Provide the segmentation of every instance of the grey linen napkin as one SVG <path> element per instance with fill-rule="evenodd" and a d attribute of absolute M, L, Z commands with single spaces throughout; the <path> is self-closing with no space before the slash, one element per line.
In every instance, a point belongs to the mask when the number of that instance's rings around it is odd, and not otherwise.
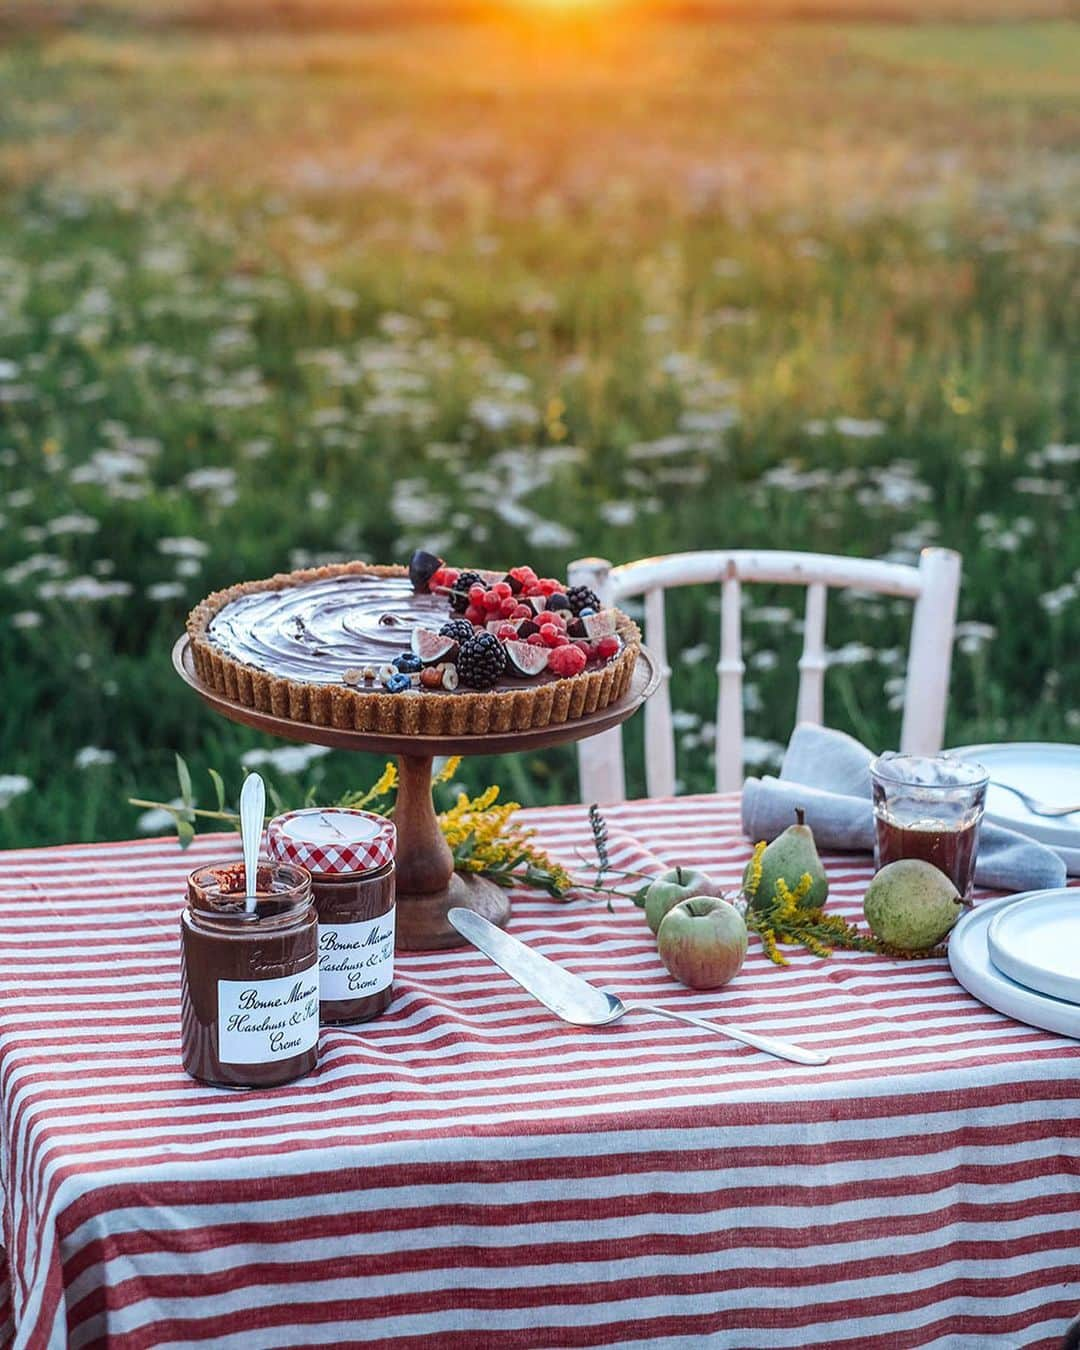
<path fill-rule="evenodd" d="M 783 760 L 779 777 L 748 778 L 744 786 L 742 800 L 742 825 L 749 840 L 773 839 L 795 820 L 795 807 L 802 807 L 820 848 L 836 851 L 873 851 L 874 832 L 869 765 L 874 757 L 860 742 L 843 733 L 811 724 L 801 724 L 795 728 Z M 1009 892 L 1063 887 L 1066 882 L 1066 865 L 1053 850 L 1014 831 L 983 821 L 976 864 L 976 881 L 981 887 Z"/>

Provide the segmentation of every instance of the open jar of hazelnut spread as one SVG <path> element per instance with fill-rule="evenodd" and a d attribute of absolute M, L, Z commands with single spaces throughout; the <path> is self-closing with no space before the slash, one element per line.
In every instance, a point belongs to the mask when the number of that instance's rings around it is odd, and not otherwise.
<path fill-rule="evenodd" d="M 181 964 L 182 1052 L 184 1070 L 201 1081 L 220 1086 L 257 1088 L 277 1086 L 310 1072 L 318 1061 L 319 991 L 316 914 L 311 899 L 311 877 L 301 866 L 278 862 L 258 866 L 254 912 L 246 910 L 243 863 L 210 864 L 190 873 L 186 908 L 181 917 L 182 960 Z"/>
<path fill-rule="evenodd" d="M 278 816 L 267 827 L 268 850 L 275 859 L 301 865 L 311 873 L 313 899 L 318 915 L 318 931 L 321 1019 L 326 1024 L 358 1023 L 373 1019 L 387 1007 L 392 998 L 395 927 L 395 868 L 396 831 L 392 821 L 373 813 L 336 807 L 303 809 Z"/>

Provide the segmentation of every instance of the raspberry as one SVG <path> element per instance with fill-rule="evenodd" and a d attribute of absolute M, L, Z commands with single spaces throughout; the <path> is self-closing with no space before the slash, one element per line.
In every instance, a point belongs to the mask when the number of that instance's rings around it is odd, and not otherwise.
<path fill-rule="evenodd" d="M 502 600 L 494 591 L 490 590 L 483 594 L 480 603 L 485 610 L 494 611 L 500 608 Z"/>
<path fill-rule="evenodd" d="M 549 669 L 558 676 L 562 678 L 572 677 L 584 670 L 586 663 L 585 653 L 577 645 L 569 644 L 553 650 L 549 659 Z"/>
<path fill-rule="evenodd" d="M 511 619 L 532 619 L 534 612 L 530 606 L 516 602 L 509 616 Z"/>
<path fill-rule="evenodd" d="M 548 596 L 561 592 L 563 588 L 560 582 L 552 578 L 541 578 L 539 584 L 541 593 Z"/>
<path fill-rule="evenodd" d="M 470 604 L 470 606 L 465 610 L 464 617 L 468 622 L 474 626 L 482 626 L 486 623 L 487 617 L 486 611 L 474 605 Z"/>
<path fill-rule="evenodd" d="M 553 611 L 546 609 L 543 612 L 543 618 L 542 622 L 545 624 L 552 624 L 560 629 L 560 631 L 565 631 L 567 626 L 567 621 L 564 615 L 559 611 Z"/>
<path fill-rule="evenodd" d="M 523 594 L 527 596 L 533 596 L 543 594 L 547 594 L 542 590 L 541 583 L 537 580 L 526 583 Z"/>
<path fill-rule="evenodd" d="M 491 588 L 492 592 L 502 600 L 511 597 L 513 593 L 512 587 L 506 582 L 500 581 L 495 583 Z"/>
<path fill-rule="evenodd" d="M 540 646 L 548 646 L 541 634 L 537 632 L 529 635 L 525 640 L 529 645 Z"/>
<path fill-rule="evenodd" d="M 621 647 L 621 641 L 615 635 L 609 635 L 601 638 L 595 645 L 595 651 L 598 658 L 602 660 L 607 660 L 617 654 Z"/>
<path fill-rule="evenodd" d="M 534 570 L 531 566 L 522 566 L 511 568 L 507 575 L 525 587 L 537 581 L 537 576 Z"/>
<path fill-rule="evenodd" d="M 563 636 L 555 625 L 551 624 L 543 624 L 540 629 L 539 636 L 545 645 L 553 648 L 559 645 L 558 639 Z"/>

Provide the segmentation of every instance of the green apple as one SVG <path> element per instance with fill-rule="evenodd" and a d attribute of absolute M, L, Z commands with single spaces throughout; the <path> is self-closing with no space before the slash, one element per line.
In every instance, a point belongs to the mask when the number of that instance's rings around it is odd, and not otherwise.
<path fill-rule="evenodd" d="M 665 967 L 673 977 L 689 987 L 706 989 L 720 987 L 730 982 L 741 969 L 747 952 L 748 935 L 744 919 L 730 902 L 711 896 L 696 896 L 678 903 L 663 917 L 658 934 L 658 952 Z"/>
<path fill-rule="evenodd" d="M 721 896 L 721 890 L 703 871 L 679 866 L 665 872 L 653 881 L 646 891 L 644 905 L 647 923 L 654 934 L 658 932 L 662 920 L 672 907 L 681 901 L 694 896 L 706 895 Z"/>

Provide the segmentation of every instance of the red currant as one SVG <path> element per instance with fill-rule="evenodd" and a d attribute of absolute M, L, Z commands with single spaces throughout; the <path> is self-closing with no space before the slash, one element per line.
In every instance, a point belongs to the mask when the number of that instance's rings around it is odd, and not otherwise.
<path fill-rule="evenodd" d="M 514 607 L 509 617 L 513 619 L 532 619 L 534 611 L 531 606 L 519 603 L 515 603 Z"/>
<path fill-rule="evenodd" d="M 502 598 L 490 590 L 484 593 L 480 602 L 483 608 L 492 611 L 498 610 L 501 606 Z"/>
<path fill-rule="evenodd" d="M 475 626 L 483 626 L 487 620 L 487 614 L 485 610 L 474 605 L 470 604 L 466 609 L 463 617 L 469 622 Z"/>
<path fill-rule="evenodd" d="M 543 637 L 538 633 L 534 633 L 524 640 L 530 645 L 537 646 L 545 646 L 547 645 Z"/>

